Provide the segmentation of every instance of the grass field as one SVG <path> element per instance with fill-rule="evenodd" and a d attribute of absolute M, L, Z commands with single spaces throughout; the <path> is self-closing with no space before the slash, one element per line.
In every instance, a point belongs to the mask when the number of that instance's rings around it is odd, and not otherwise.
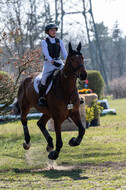
<path fill-rule="evenodd" d="M 45 149 L 46 147 L 46 142 L 44 138 L 36 124 L 37 120 L 29 120 L 28 124 L 31 137 L 32 147 L 27 151 L 25 151 L 22 146 L 23 140 L 24 139 L 22 125 L 19 121 L 4 123 L 0 123 L 0 189 L 11 189 L 18 190 L 23 189 L 27 190 L 34 189 L 46 189 L 57 190 L 55 189 L 65 190 L 69 189 L 76 190 L 86 189 L 95 190 L 113 190 L 117 189 L 121 190 L 126 189 L 126 99 L 112 100 L 108 100 L 110 108 L 115 108 L 117 112 L 117 115 L 109 115 L 100 118 L 101 125 L 98 127 L 91 127 L 87 130 L 81 145 L 77 147 L 70 147 L 68 143 L 71 137 L 77 135 L 77 131 L 69 132 L 62 132 L 63 143 L 63 147 L 61 151 L 60 156 L 56 161 L 52 161 L 48 160 L 48 154 Z M 53 137 L 55 143 L 55 133 L 50 132 Z"/>

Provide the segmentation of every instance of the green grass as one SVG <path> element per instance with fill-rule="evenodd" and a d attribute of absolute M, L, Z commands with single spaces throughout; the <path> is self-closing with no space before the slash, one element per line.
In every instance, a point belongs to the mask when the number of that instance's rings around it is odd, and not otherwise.
<path fill-rule="evenodd" d="M 34 189 L 70 189 L 74 190 L 83 189 L 90 189 L 107 190 L 126 189 L 126 107 L 126 99 L 112 100 L 108 99 L 111 108 L 115 108 L 117 112 L 117 115 L 110 115 L 99 118 L 101 125 L 98 127 L 91 127 L 87 130 L 81 145 L 77 147 L 71 147 L 67 144 L 72 136 L 77 136 L 77 131 L 67 132 L 62 132 L 63 146 L 59 157 L 56 162 L 48 160 L 48 154 L 46 151 L 46 141 L 40 131 L 36 124 L 37 120 L 29 120 L 28 124 L 31 137 L 32 147 L 27 151 L 25 151 L 22 146 L 23 140 L 24 139 L 22 125 L 19 121 L 4 123 L 0 123 L 0 189 L 23 189 L 27 190 Z M 50 132 L 53 138 L 55 143 L 55 136 L 54 132 Z"/>

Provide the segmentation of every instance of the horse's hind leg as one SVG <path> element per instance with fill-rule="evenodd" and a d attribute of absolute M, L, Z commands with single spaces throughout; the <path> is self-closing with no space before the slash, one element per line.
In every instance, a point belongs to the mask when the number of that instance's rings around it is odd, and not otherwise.
<path fill-rule="evenodd" d="M 47 150 L 49 153 L 52 149 L 53 151 L 54 145 L 53 144 L 53 140 L 48 131 L 46 128 L 46 125 L 47 121 L 52 117 L 43 114 L 39 121 L 37 122 L 37 126 L 38 125 L 46 140 L 48 144 L 47 145 L 46 151 Z"/>
<path fill-rule="evenodd" d="M 23 127 L 24 132 L 25 140 L 23 144 L 24 149 L 27 150 L 30 148 L 31 144 L 30 140 L 30 136 L 27 124 L 27 114 L 29 113 L 30 109 L 28 106 L 26 107 L 21 107 L 21 120 Z"/>

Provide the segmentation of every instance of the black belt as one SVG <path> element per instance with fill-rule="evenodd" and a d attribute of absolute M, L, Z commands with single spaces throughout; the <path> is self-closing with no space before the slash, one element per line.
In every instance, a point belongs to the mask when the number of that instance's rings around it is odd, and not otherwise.
<path fill-rule="evenodd" d="M 60 60 L 60 56 L 59 58 L 53 58 L 53 60 Z M 48 59 L 43 59 L 46 61 L 48 61 Z"/>
<path fill-rule="evenodd" d="M 57 67 L 60 67 L 61 65 L 62 64 L 54 61 L 53 65 Z"/>

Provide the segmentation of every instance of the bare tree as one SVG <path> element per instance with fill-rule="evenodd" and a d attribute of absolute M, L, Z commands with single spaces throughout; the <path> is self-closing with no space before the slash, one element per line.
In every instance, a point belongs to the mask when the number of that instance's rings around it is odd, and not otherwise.
<path fill-rule="evenodd" d="M 46 23 L 51 21 L 52 20 L 52 16 L 50 13 L 50 6 L 48 1 L 44 0 L 27 0 L 29 1 L 21 0 L 16 1 L 18 0 L 5 1 L 3 0 L 1 6 L 0 5 L 1 21 L 2 25 L 1 26 L 0 31 L 2 38 L 1 49 L 2 47 L 2 56 L 1 60 L 2 62 L 1 66 L 2 66 L 9 61 L 13 62 L 14 61 L 14 57 L 16 57 L 16 59 L 21 58 L 26 50 L 31 49 L 31 50 L 36 49 L 38 45 L 40 48 L 40 43 L 43 38 L 44 38 L 45 34 L 44 30 L 45 26 Z"/>

